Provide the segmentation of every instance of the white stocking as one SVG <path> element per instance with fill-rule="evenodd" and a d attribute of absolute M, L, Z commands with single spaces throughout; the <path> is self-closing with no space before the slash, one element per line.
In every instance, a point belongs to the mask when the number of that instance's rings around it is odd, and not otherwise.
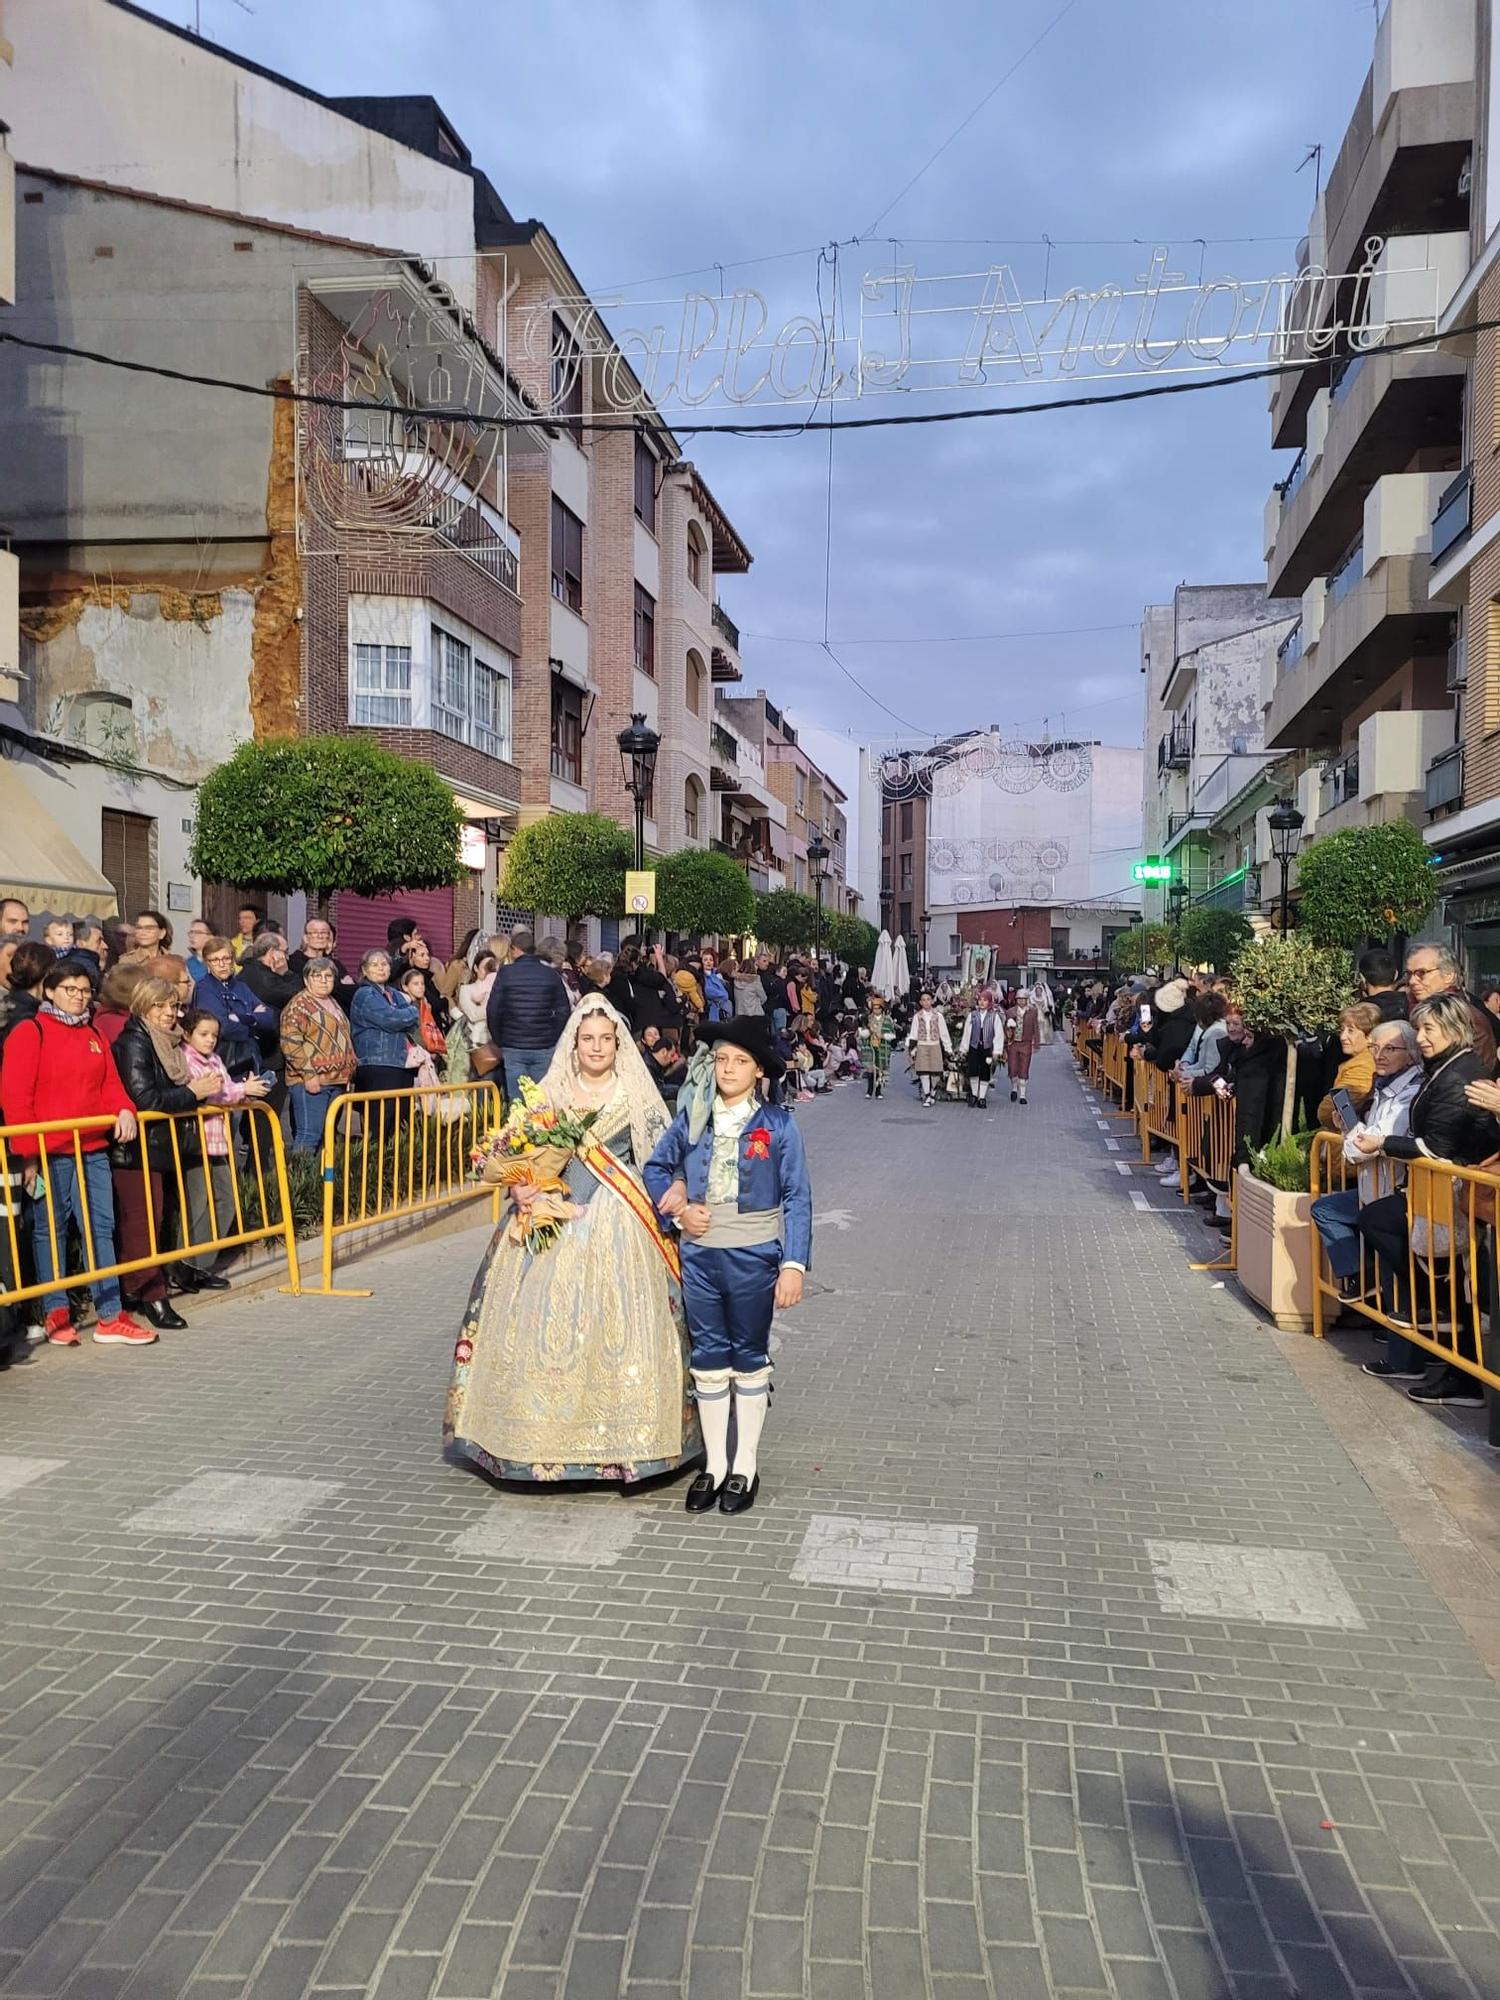
<path fill-rule="evenodd" d="M 733 1378 L 735 1389 L 736 1443 L 733 1471 L 751 1482 L 756 1477 L 758 1444 L 766 1419 L 772 1370 L 768 1366 L 750 1373 L 736 1373 Z"/>
<path fill-rule="evenodd" d="M 722 1485 L 728 1473 L 727 1441 L 731 1404 L 731 1372 L 727 1369 L 707 1371 L 692 1370 L 701 1430 L 707 1457 L 706 1470 L 716 1485 Z"/>
<path fill-rule="evenodd" d="M 980 1079 L 975 1084 L 978 1102 L 982 1104 L 986 1101 L 989 1085 L 988 1080 Z"/>
<path fill-rule="evenodd" d="M 1019 1079 L 1018 1086 L 1019 1100 L 1023 1102 L 1027 1101 L 1027 1081 L 1024 1079 Z"/>

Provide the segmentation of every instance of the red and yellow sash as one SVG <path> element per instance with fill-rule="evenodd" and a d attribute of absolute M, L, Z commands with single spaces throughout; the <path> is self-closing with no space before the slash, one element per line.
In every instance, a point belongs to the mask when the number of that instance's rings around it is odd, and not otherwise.
<path fill-rule="evenodd" d="M 600 1182 L 623 1200 L 646 1230 L 659 1251 L 674 1281 L 681 1283 L 681 1260 L 676 1242 L 666 1235 L 654 1206 L 644 1188 L 610 1149 L 587 1137 L 578 1148 L 579 1157 Z"/>

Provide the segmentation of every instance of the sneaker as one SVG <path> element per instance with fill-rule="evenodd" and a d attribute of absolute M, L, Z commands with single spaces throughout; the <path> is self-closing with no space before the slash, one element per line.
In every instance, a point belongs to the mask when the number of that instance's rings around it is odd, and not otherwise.
<path fill-rule="evenodd" d="M 45 1338 L 51 1344 L 68 1347 L 77 1347 L 80 1343 L 78 1332 L 72 1323 L 69 1308 L 61 1307 L 47 1312 L 45 1327 Z"/>
<path fill-rule="evenodd" d="M 1165 1191 L 1180 1191 L 1181 1187 L 1180 1175 L 1174 1172 L 1166 1176 L 1158 1176 L 1160 1187 Z"/>
<path fill-rule="evenodd" d="M 154 1328 L 144 1327 L 122 1311 L 110 1320 L 101 1320 L 93 1333 L 93 1341 L 99 1344 L 117 1344 L 140 1345 L 154 1344 L 160 1338 Z"/>
<path fill-rule="evenodd" d="M 1398 1369 L 1386 1360 L 1381 1359 L 1362 1364 L 1362 1373 L 1378 1379 L 1391 1379 L 1413 1381 L 1424 1380 L 1427 1371 L 1423 1368 Z"/>
<path fill-rule="evenodd" d="M 1476 1380 L 1465 1375 L 1460 1371 L 1450 1370 L 1443 1376 L 1431 1381 L 1425 1380 L 1406 1392 L 1409 1399 L 1422 1404 L 1439 1404 L 1451 1407 L 1481 1409 L 1485 1407 L 1485 1397 L 1482 1385 Z"/>

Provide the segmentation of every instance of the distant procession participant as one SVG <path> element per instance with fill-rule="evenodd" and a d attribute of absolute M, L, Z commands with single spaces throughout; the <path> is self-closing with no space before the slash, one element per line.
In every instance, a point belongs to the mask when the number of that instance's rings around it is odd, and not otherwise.
<path fill-rule="evenodd" d="M 1011 1082 L 1010 1099 L 1025 1105 L 1032 1057 L 1040 1043 L 1040 1017 L 1038 1009 L 1028 994 L 1016 997 L 1007 1015 L 1006 1069 Z"/>
<path fill-rule="evenodd" d="M 1055 1001 L 1051 985 L 1039 972 L 1028 995 L 1031 1004 L 1037 1009 L 1038 1023 L 1038 1046 L 1048 1047 L 1052 1040 L 1052 1020 L 1055 1007 Z"/>
<path fill-rule="evenodd" d="M 1005 1032 L 1003 1020 L 995 1008 L 993 992 L 988 987 L 979 994 L 976 1007 L 967 1014 L 960 1044 L 960 1054 L 967 1083 L 969 1101 L 977 1107 L 987 1108 L 990 1083 L 994 1071 L 1005 1055 Z"/>
<path fill-rule="evenodd" d="M 922 1103 L 929 1106 L 935 1102 L 935 1086 L 944 1072 L 947 1057 L 952 1054 L 951 1039 L 945 1018 L 936 1005 L 932 991 L 924 989 L 907 1033 L 906 1044 L 919 1085 Z"/>
<path fill-rule="evenodd" d="M 812 1194 L 800 1133 L 789 1110 L 760 1102 L 759 1085 L 784 1073 L 763 1016 L 709 1025 L 679 1098 L 678 1113 L 646 1165 L 645 1184 L 659 1212 L 682 1231 L 682 1292 L 691 1344 L 691 1367 L 707 1463 L 686 1492 L 686 1511 L 744 1512 L 753 1506 L 759 1490 L 758 1449 L 767 1413 L 771 1382 L 770 1336 L 774 1312 L 799 1305 L 811 1254 Z M 727 1447 L 731 1412 L 736 1434 L 732 1465 Z"/>

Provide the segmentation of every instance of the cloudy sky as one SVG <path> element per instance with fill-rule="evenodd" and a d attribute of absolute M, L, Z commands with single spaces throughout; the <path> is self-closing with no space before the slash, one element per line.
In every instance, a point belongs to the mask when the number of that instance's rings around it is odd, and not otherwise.
<path fill-rule="evenodd" d="M 1035 0 L 897 7 L 886 0 L 633 0 L 318 0 L 201 0 L 203 32 L 324 92 L 431 92 L 517 215 L 543 218 L 588 287 L 660 298 L 719 283 L 757 285 L 774 318 L 815 310 L 816 246 L 838 240 L 846 291 L 895 257 L 929 276 L 1010 262 L 1027 297 L 1068 285 L 1132 284 L 1158 242 L 1192 275 L 1262 277 L 1289 267 L 1313 197 L 1312 170 L 1296 171 L 1313 141 L 1332 159 L 1374 47 L 1372 0 L 1139 0 Z M 1141 735 L 1136 620 L 1177 584 L 1258 577 L 1262 504 L 1278 466 L 1268 450 L 1263 383 L 1134 407 L 839 437 L 835 444 L 827 625 L 840 659 L 901 724 L 855 688 L 814 643 L 824 633 L 827 441 L 700 439 L 689 448 L 756 556 L 748 577 L 725 579 L 724 602 L 745 632 L 747 685 L 763 685 L 806 723 L 856 742 L 991 723 L 1031 734 L 1049 726 L 1123 743 Z M 928 172 L 870 225 L 1060 10 L 1063 16 Z M 194 0 L 159 0 L 156 12 L 191 25 Z"/>

